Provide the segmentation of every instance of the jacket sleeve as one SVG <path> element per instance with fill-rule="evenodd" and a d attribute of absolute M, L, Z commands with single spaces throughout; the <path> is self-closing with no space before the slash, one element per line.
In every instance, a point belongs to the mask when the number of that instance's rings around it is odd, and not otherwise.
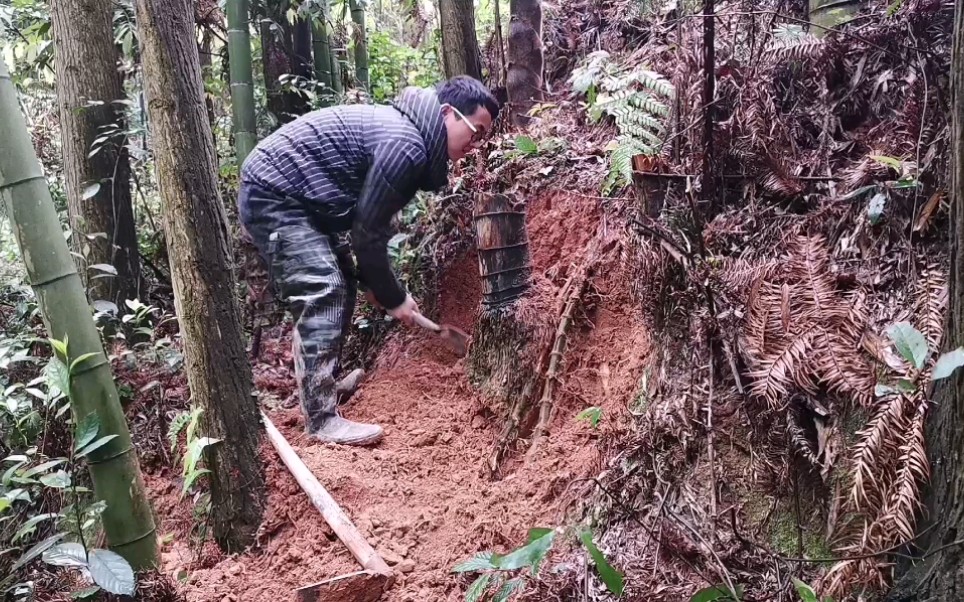
<path fill-rule="evenodd" d="M 381 145 L 376 149 L 357 205 L 351 239 L 358 266 L 359 279 L 373 294 L 378 302 L 387 309 L 394 309 L 405 301 L 406 292 L 393 273 L 386 245 L 392 236 L 391 221 L 394 214 L 401 210 L 415 194 L 419 180 L 425 168 L 426 156 L 423 146 L 414 141 L 404 140 L 394 140 Z"/>

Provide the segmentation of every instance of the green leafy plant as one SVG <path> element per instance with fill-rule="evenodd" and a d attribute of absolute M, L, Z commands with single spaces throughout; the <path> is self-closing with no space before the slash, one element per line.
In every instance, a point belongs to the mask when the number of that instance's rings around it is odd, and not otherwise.
<path fill-rule="evenodd" d="M 586 421 L 591 425 L 593 429 L 596 429 L 601 421 L 603 409 L 597 406 L 593 406 L 583 410 L 577 414 L 576 419 L 582 421 Z"/>
<path fill-rule="evenodd" d="M 0 587 L 8 588 L 27 565 L 38 558 L 47 564 L 77 569 L 94 585 L 74 594 L 78 597 L 86 591 L 88 596 L 101 590 L 120 595 L 133 595 L 136 585 L 134 572 L 126 560 L 111 551 L 90 546 L 100 528 L 99 521 L 106 506 L 102 501 L 91 501 L 88 488 L 78 483 L 82 475 L 82 463 L 90 454 L 113 440 L 117 435 L 100 435 L 101 420 L 95 413 L 80 417 L 74 426 L 74 437 L 68 457 L 46 458 L 39 454 L 36 447 L 29 447 L 2 460 L 4 469 L 0 480 L 0 524 L 13 522 L 19 525 L 7 543 L 15 547 L 0 551 L 0 557 L 44 532 L 48 535 L 23 552 L 10 568 L 9 575 L 0 582 Z M 49 340 L 55 353 L 42 377 L 33 383 L 34 397 L 45 401 L 62 396 L 67 401 L 58 413 L 69 407 L 69 394 L 72 378 L 94 354 L 84 354 L 65 364 L 68 353 L 68 341 Z M 57 512 L 36 512 L 50 496 L 60 497 L 64 501 Z M 17 591 L 28 595 L 32 587 L 30 581 L 12 586 Z M 39 391 L 45 384 L 49 388 L 46 393 Z"/>
<path fill-rule="evenodd" d="M 526 544 L 507 554 L 501 555 L 489 551 L 481 552 L 457 565 L 452 570 L 456 573 L 480 573 L 466 591 L 465 602 L 478 602 L 484 599 L 487 594 L 491 594 L 490 602 L 506 602 L 516 592 L 525 587 L 527 577 L 536 577 L 558 534 L 558 530 L 545 528 L 534 528 L 529 531 Z M 622 594 L 624 589 L 623 576 L 612 567 L 594 543 L 591 531 L 587 528 L 580 528 L 575 533 L 577 540 L 582 543 L 593 562 L 600 578 L 609 591 L 618 596 Z M 520 574 L 521 569 L 528 569 L 528 574 L 523 570 Z"/>
<path fill-rule="evenodd" d="M 595 51 L 588 56 L 585 64 L 575 69 L 569 80 L 575 92 L 586 95 L 590 118 L 597 122 L 604 116 L 611 116 L 614 120 L 620 135 L 606 147 L 611 154 L 610 172 L 603 184 L 603 192 L 607 194 L 629 183 L 632 177 L 632 160 L 635 155 L 658 155 L 664 141 L 665 129 L 663 121 L 669 113 L 669 102 L 676 93 L 672 84 L 661 75 L 642 66 L 625 67 L 614 62 L 606 51 Z"/>
<path fill-rule="evenodd" d="M 922 373 L 933 353 L 928 344 L 925 335 L 908 322 L 902 321 L 889 326 L 886 332 L 893 342 L 898 354 L 911 365 L 914 371 L 911 379 L 904 378 L 898 379 L 890 384 L 878 383 L 875 389 L 876 396 L 882 396 L 899 392 L 909 393 L 914 391 L 917 387 L 916 378 Z M 936 381 L 948 378 L 959 368 L 964 365 L 964 347 L 958 347 L 939 356 L 934 363 L 930 376 L 930 381 Z"/>
<path fill-rule="evenodd" d="M 740 602 L 744 594 L 744 587 L 738 584 L 733 584 L 733 591 L 728 585 L 720 584 L 698 590 L 690 599 L 689 602 Z M 816 594 L 812 587 L 796 578 L 793 578 L 793 583 L 801 602 L 834 602 L 831 597 L 825 597 L 821 600 Z"/>

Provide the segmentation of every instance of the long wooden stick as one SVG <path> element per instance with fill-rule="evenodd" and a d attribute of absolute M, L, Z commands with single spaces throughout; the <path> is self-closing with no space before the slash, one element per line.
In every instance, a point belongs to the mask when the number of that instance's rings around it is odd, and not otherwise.
<path fill-rule="evenodd" d="M 378 574 L 391 576 L 392 572 L 388 565 L 370 545 L 333 498 L 312 473 L 263 411 L 262 416 L 268 437 L 289 470 L 334 532 L 364 568 Z"/>

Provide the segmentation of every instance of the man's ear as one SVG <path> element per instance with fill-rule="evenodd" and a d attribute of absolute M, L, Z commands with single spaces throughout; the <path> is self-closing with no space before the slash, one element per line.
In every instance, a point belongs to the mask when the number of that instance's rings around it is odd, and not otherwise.
<path fill-rule="evenodd" d="M 452 115 L 452 109 L 451 105 L 447 104 L 443 104 L 441 105 L 442 113 L 443 117 L 448 117 L 451 113 Z"/>

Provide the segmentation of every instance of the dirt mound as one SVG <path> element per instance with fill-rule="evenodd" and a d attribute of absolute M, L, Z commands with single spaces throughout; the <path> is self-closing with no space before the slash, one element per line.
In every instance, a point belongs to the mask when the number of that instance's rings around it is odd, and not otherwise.
<path fill-rule="evenodd" d="M 452 565 L 484 549 L 505 552 L 523 544 L 529 527 L 563 525 L 568 502 L 574 499 L 572 480 L 592 474 L 603 460 L 595 443 L 601 431 L 618 427 L 618 417 L 637 388 L 646 357 L 647 339 L 641 321 L 635 316 L 618 270 L 604 270 L 594 283 L 596 293 L 579 328 L 574 331 L 549 437 L 532 460 L 521 453 L 509 455 L 502 480 L 491 481 L 484 465 L 502 425 L 502 416 L 487 408 L 466 378 L 463 361 L 449 352 L 429 333 L 398 329 L 387 342 L 366 382 L 343 411 L 346 418 L 383 424 L 387 436 L 378 447 L 359 449 L 317 443 L 304 435 L 300 409 L 272 409 L 270 418 L 368 539 L 401 576 L 387 597 L 390 601 L 459 600 L 468 581 L 451 573 Z M 191 521 L 189 503 L 177 501 L 178 488 L 173 473 L 152 477 L 149 484 L 162 516 L 162 533 L 173 533 L 175 540 L 164 553 L 165 573 L 188 572 L 182 588 L 189 601 L 290 599 L 293 588 L 359 569 L 345 548 L 334 537 L 267 444 L 264 451 L 270 494 L 269 509 L 256 547 L 244 555 L 222 558 L 210 543 L 195 557 L 186 544 Z M 540 198 L 530 205 L 529 224 L 534 266 L 550 283 L 560 282 L 589 241 L 598 210 L 581 197 L 555 194 Z M 476 256 L 471 250 L 456 257 L 441 279 L 440 319 L 471 332 L 481 295 Z M 284 399 L 293 392 L 288 335 L 277 330 L 266 332 L 262 362 L 255 367 L 257 384 L 274 399 Z M 573 417 L 589 406 L 601 406 L 604 418 L 599 431 Z"/>

